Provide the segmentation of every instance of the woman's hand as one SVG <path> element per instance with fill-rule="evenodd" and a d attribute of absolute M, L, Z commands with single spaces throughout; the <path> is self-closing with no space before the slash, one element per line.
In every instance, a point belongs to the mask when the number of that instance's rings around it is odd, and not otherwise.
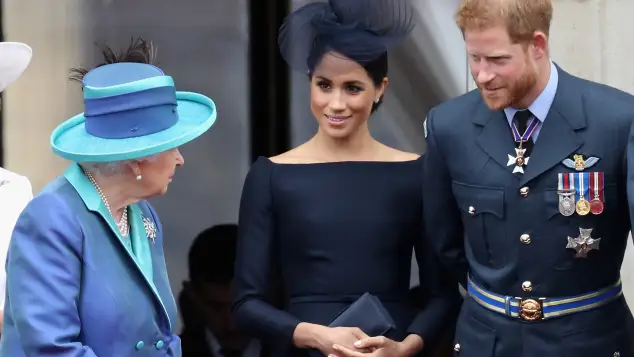
<path fill-rule="evenodd" d="M 357 341 L 352 348 L 338 344 L 332 347 L 336 350 L 336 355 L 340 357 L 407 357 L 416 355 L 423 348 L 423 341 L 421 337 L 416 335 L 410 335 L 402 342 L 397 342 L 383 336 L 370 337 Z"/>
<path fill-rule="evenodd" d="M 340 327 L 331 328 L 326 326 L 302 322 L 296 328 L 293 335 L 293 341 L 295 346 L 299 348 L 311 348 L 319 350 L 323 355 L 327 356 L 335 354 L 334 345 L 344 346 L 357 351 L 370 352 L 370 349 L 359 349 L 354 347 L 354 343 L 360 340 L 368 338 L 368 335 L 358 328 Z"/>
<path fill-rule="evenodd" d="M 316 340 L 317 345 L 313 347 L 317 349 L 326 356 L 338 355 L 336 350 L 334 348 L 335 345 L 344 346 L 351 350 L 365 352 L 370 352 L 370 349 L 360 348 L 355 348 L 355 343 L 363 339 L 370 338 L 363 331 L 358 328 L 342 327 L 336 327 L 332 328 L 323 326 L 325 327 L 318 332 Z"/>

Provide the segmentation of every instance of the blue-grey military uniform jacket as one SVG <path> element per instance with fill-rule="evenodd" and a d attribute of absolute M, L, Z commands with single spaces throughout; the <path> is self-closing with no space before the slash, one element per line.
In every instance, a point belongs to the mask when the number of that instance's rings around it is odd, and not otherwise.
<path fill-rule="evenodd" d="M 575 77 L 554 66 L 559 78 L 555 94 L 523 174 L 513 172 L 516 145 L 504 112 L 489 110 L 477 89 L 430 110 L 425 124 L 427 151 L 425 155 L 425 217 L 429 222 L 427 236 L 446 266 L 450 267 L 468 290 L 456 330 L 454 354 L 462 357 L 634 356 L 634 323 L 620 288 L 620 271 L 630 227 L 627 191 L 634 177 L 634 153 L 628 153 L 634 116 L 634 97 L 613 88 Z M 581 198 L 591 201 L 596 193 L 600 194 L 601 206 L 593 205 L 596 214 L 587 211 L 589 201 L 578 204 Z M 563 199 L 576 192 L 571 205 Z M 588 180 L 598 184 L 589 192 Z M 579 184 L 576 191 L 571 191 L 570 182 Z M 560 186 L 560 178 L 566 178 L 567 187 Z"/>

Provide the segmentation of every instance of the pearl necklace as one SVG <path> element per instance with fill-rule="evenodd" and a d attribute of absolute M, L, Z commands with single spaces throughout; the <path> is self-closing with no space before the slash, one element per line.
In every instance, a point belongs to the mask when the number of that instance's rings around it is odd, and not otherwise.
<path fill-rule="evenodd" d="M 125 207 L 123 211 L 122 217 L 120 221 L 116 223 L 119 231 L 123 237 L 127 237 L 129 235 L 128 214 L 128 207 Z M 89 180 L 96 189 L 104 204 L 113 218 L 114 220 L 114 216 L 108 201 L 103 193 L 103 192 L 95 180 L 91 173 L 84 169 L 84 171 Z"/>

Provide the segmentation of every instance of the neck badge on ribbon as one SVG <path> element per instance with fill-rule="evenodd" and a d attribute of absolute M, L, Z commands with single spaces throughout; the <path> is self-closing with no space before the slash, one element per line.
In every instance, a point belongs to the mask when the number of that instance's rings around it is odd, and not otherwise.
<path fill-rule="evenodd" d="M 508 159 L 507 166 L 516 165 L 513 169 L 512 173 L 519 173 L 523 175 L 524 171 L 523 167 L 527 165 L 530 157 L 525 157 L 526 151 L 522 144 L 530 140 L 537 127 L 540 121 L 533 116 L 530 120 L 524 133 L 520 134 L 515 123 L 512 123 L 511 127 L 515 142 L 518 143 L 518 148 L 515 148 L 516 157 L 511 155 L 512 154 L 508 154 Z"/>

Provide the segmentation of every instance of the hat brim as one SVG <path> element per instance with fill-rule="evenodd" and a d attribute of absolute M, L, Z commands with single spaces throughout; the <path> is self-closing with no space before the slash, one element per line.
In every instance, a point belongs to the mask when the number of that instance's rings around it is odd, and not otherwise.
<path fill-rule="evenodd" d="M 31 47 L 23 43 L 15 42 L 0 42 L 0 91 L 4 91 L 7 87 L 19 78 L 27 68 L 32 58 L 32 51 Z"/>
<path fill-rule="evenodd" d="M 142 158 L 163 152 L 183 145 L 205 133 L 215 122 L 217 115 L 215 104 L 211 99 L 201 94 L 189 92 L 176 92 L 177 108 L 179 119 L 177 123 L 168 129 L 146 136 L 121 139 L 108 139 L 92 136 L 86 130 L 84 113 L 79 114 L 66 121 L 56 128 L 51 135 L 51 147 L 56 154 L 66 159 L 76 162 L 108 162 Z"/>

